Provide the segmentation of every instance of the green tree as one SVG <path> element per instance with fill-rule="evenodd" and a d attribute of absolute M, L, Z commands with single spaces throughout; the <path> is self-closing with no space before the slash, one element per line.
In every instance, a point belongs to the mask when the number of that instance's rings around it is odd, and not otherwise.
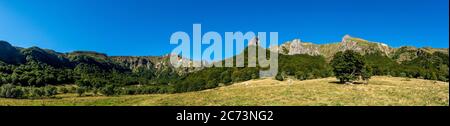
<path fill-rule="evenodd" d="M 58 91 L 63 94 L 68 93 L 70 91 L 65 87 L 60 87 L 59 89 L 58 87 Z"/>
<path fill-rule="evenodd" d="M 81 96 L 85 93 L 87 89 L 84 87 L 80 87 L 76 88 L 76 93 L 80 96 Z"/>
<path fill-rule="evenodd" d="M 25 94 L 24 93 L 21 87 L 16 86 L 11 84 L 5 84 L 0 87 L 0 97 L 11 98 L 23 98 L 21 97 Z"/>
<path fill-rule="evenodd" d="M 373 74 L 372 75 L 373 70 L 372 72 L 372 67 L 367 65 L 365 65 L 361 72 L 361 76 L 363 80 L 364 80 L 366 84 L 368 84 L 368 80 L 370 79 Z"/>
<path fill-rule="evenodd" d="M 31 88 L 30 93 L 30 97 L 35 98 L 39 98 L 44 96 L 45 94 L 45 90 L 44 92 L 42 88 L 37 88 L 33 87 L 35 88 Z"/>
<path fill-rule="evenodd" d="M 104 95 L 109 96 L 115 95 L 115 87 L 112 85 L 107 85 L 101 89 L 100 92 L 101 93 Z"/>
<path fill-rule="evenodd" d="M 50 97 L 56 95 L 57 93 L 57 88 L 53 86 L 47 86 L 44 88 L 46 97 Z"/>
<path fill-rule="evenodd" d="M 357 77 L 362 75 L 362 71 L 364 67 L 365 63 L 362 56 L 358 53 L 354 51 L 350 50 L 345 50 L 347 51 L 336 53 L 331 61 L 331 64 L 333 68 L 333 71 L 337 79 L 339 79 L 341 83 L 351 82 L 352 81 L 356 79 L 357 79 Z"/>

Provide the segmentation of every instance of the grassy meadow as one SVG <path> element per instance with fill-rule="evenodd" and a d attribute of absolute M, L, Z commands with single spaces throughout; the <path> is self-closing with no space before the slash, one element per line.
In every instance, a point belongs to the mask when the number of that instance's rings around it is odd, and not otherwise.
<path fill-rule="evenodd" d="M 106 96 L 84 96 L 80 97 L 76 94 L 61 94 L 49 99 L 12 99 L 0 98 L 0 106 L 186 106 L 269 106 L 449 106 L 449 83 L 445 82 L 416 79 L 412 79 L 393 77 L 375 76 L 370 81 L 368 85 L 360 84 L 356 85 L 338 84 L 335 78 L 329 78 L 301 81 L 293 80 L 279 81 L 268 78 L 248 81 L 218 88 L 201 91 L 184 93 L 172 94 L 129 95 L 108 97 Z"/>

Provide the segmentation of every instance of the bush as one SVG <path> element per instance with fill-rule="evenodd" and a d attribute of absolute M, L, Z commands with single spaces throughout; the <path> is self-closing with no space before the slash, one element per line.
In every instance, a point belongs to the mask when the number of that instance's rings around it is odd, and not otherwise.
<path fill-rule="evenodd" d="M 296 71 L 298 72 L 295 72 L 295 77 L 299 80 L 306 80 L 306 74 L 305 76 L 304 72 L 300 71 Z"/>
<path fill-rule="evenodd" d="M 75 83 L 77 86 L 82 87 L 91 87 L 91 84 L 89 80 L 85 79 L 81 80 L 76 80 Z"/>
<path fill-rule="evenodd" d="M 222 79 L 222 82 L 226 84 L 232 82 L 231 73 L 228 71 L 224 71 L 226 72 L 221 73 L 221 75 L 220 75 Z"/>
<path fill-rule="evenodd" d="M 76 88 L 76 91 L 75 92 L 80 96 L 81 96 L 88 90 L 84 87 L 80 87 Z"/>
<path fill-rule="evenodd" d="M 402 72 L 398 75 L 401 77 L 407 77 L 406 73 L 404 72 Z"/>
<path fill-rule="evenodd" d="M 438 80 L 438 78 L 435 72 L 432 72 L 430 76 L 431 76 L 430 79 L 433 80 Z"/>
<path fill-rule="evenodd" d="M 58 90 L 58 92 L 64 94 L 69 92 L 69 90 L 68 89 L 64 87 L 60 87 Z"/>
<path fill-rule="evenodd" d="M 0 87 L 0 97 L 9 98 L 36 98 L 47 97 L 51 97 L 57 94 L 57 88 L 53 86 L 39 87 L 26 87 L 16 86 L 11 84 L 7 84 Z"/>
<path fill-rule="evenodd" d="M 39 98 L 44 96 L 45 95 L 45 91 L 43 90 L 41 89 L 43 88 L 31 88 L 30 91 L 29 97 L 34 98 Z"/>
<path fill-rule="evenodd" d="M 57 88 L 53 86 L 48 86 L 44 88 L 45 94 L 46 97 L 50 97 L 56 95 L 57 93 Z"/>
<path fill-rule="evenodd" d="M 162 94 L 165 93 L 173 93 L 174 91 L 174 89 L 170 86 L 160 86 L 158 92 L 156 92 Z"/>
<path fill-rule="evenodd" d="M 275 77 L 276 80 L 280 81 L 284 81 L 284 78 L 279 72 Z"/>
<path fill-rule="evenodd" d="M 78 93 L 76 92 L 77 88 L 72 86 L 72 88 L 71 86 L 68 90 L 68 93 Z"/>
<path fill-rule="evenodd" d="M 218 82 L 215 80 L 210 80 L 206 83 L 205 88 L 208 89 L 214 88 L 218 86 Z"/>
<path fill-rule="evenodd" d="M 371 67 L 366 65 L 367 66 L 364 66 L 363 70 L 361 72 L 362 79 L 368 83 L 368 80 L 371 78 L 372 74 L 372 68 Z"/>
<path fill-rule="evenodd" d="M 5 84 L 0 87 L 0 97 L 9 98 L 22 98 L 24 94 L 23 89 L 20 87 L 10 84 Z"/>
<path fill-rule="evenodd" d="M 104 95 L 109 96 L 115 95 L 115 87 L 112 85 L 107 85 L 101 89 L 100 92 L 101 93 Z"/>
<path fill-rule="evenodd" d="M 93 94 L 96 95 L 98 94 L 99 90 L 98 88 L 93 88 L 92 91 Z"/>

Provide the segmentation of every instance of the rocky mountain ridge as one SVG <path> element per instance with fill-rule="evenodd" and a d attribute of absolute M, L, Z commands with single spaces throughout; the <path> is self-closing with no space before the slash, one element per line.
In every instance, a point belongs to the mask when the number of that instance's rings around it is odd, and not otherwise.
<path fill-rule="evenodd" d="M 170 55 L 160 56 L 107 56 L 106 54 L 90 51 L 76 51 L 68 53 L 61 53 L 51 50 L 34 47 L 26 48 L 14 47 L 5 41 L 0 41 L 0 62 L 3 62 L 7 64 L 21 64 L 32 61 L 38 61 L 46 63 L 53 66 L 62 67 L 72 67 L 78 63 L 87 62 L 86 57 L 90 58 L 92 62 L 114 64 L 133 71 L 149 70 L 154 71 L 168 71 L 175 72 L 179 74 L 183 74 L 203 69 L 201 68 L 175 68 L 170 63 Z M 327 60 L 331 60 L 332 56 L 339 51 L 353 50 L 363 54 L 379 52 L 395 60 L 399 63 L 413 59 L 422 53 L 433 53 L 437 51 L 443 52 L 448 55 L 448 48 L 433 48 L 427 47 L 423 48 L 419 48 L 408 46 L 398 48 L 394 48 L 380 42 L 374 42 L 350 36 L 351 35 L 345 35 L 340 42 L 325 44 L 314 44 L 310 42 L 303 42 L 299 39 L 288 41 L 278 46 L 269 47 L 273 51 L 279 50 L 277 51 L 281 54 L 287 55 L 306 54 L 314 56 L 320 55 L 324 56 Z M 179 62 L 182 63 L 192 64 L 195 62 L 186 58 L 178 57 Z M 249 41 L 249 46 L 259 44 L 259 38 L 255 38 Z"/>
<path fill-rule="evenodd" d="M 349 35 L 345 35 L 340 42 L 327 44 L 314 44 L 310 42 L 303 42 L 299 39 L 295 39 L 291 41 L 286 42 L 277 47 L 271 47 L 274 48 L 278 48 L 279 53 L 287 55 L 303 54 L 314 55 L 321 55 L 330 60 L 334 54 L 340 51 L 353 50 L 362 54 L 366 54 L 370 53 L 379 52 L 400 62 L 412 59 L 420 53 L 424 52 L 429 53 L 433 53 L 437 51 L 443 52 L 448 55 L 448 48 L 444 49 L 440 48 L 432 48 L 426 47 L 422 48 L 418 48 L 407 46 L 402 47 L 398 48 L 390 47 L 389 45 L 379 42 L 374 42 L 366 40 L 360 38 L 352 37 Z"/>

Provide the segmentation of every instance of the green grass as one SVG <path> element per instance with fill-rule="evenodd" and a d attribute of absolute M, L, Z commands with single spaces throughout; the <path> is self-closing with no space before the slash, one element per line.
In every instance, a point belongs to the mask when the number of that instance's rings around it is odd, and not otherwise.
<path fill-rule="evenodd" d="M 93 96 L 79 97 L 75 94 L 63 94 L 51 99 L 37 99 L 33 100 L 27 99 L 10 99 L 0 98 L 0 105 L 7 106 L 153 106 L 158 105 L 181 106 L 185 105 L 192 106 L 223 106 L 234 105 L 243 106 L 247 105 L 266 106 L 276 105 L 277 106 L 364 106 L 368 105 L 375 106 L 449 106 L 449 84 L 444 82 L 416 79 L 409 79 L 394 77 L 373 77 L 368 85 L 346 85 L 333 83 L 336 79 L 330 78 L 302 81 L 289 80 L 280 82 L 272 79 L 263 79 L 255 80 L 239 83 L 224 87 L 202 91 L 174 94 L 164 94 L 136 95 L 109 97 L 103 96 Z"/>

